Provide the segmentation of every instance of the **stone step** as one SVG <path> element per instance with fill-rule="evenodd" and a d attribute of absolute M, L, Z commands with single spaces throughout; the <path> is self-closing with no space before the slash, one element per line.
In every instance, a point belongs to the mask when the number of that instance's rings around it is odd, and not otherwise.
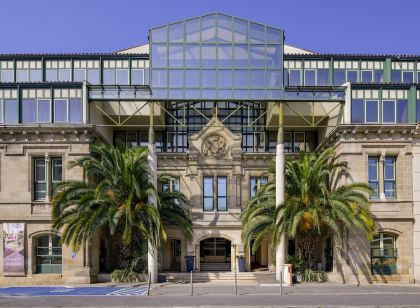
<path fill-rule="evenodd" d="M 200 271 L 215 271 L 217 272 L 230 271 L 231 268 L 231 264 L 229 263 L 201 263 L 200 266 Z"/>
<path fill-rule="evenodd" d="M 193 282 L 204 282 L 225 281 L 235 281 L 235 272 L 193 272 Z M 190 273 L 185 272 L 171 273 L 165 273 L 167 281 L 175 282 L 179 282 L 190 283 Z M 257 282 L 254 272 L 242 272 L 237 274 L 237 280 L 240 281 Z"/>

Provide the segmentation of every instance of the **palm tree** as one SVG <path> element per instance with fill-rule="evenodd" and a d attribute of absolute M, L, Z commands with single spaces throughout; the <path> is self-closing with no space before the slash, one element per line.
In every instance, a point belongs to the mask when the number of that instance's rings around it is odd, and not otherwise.
<path fill-rule="evenodd" d="M 287 160 L 285 166 L 285 202 L 276 207 L 275 202 L 275 183 L 271 181 L 257 191 L 256 196 L 250 199 L 245 210 L 241 216 L 241 220 L 244 225 L 242 236 L 246 246 L 250 246 L 254 239 L 252 248 L 255 252 L 263 239 L 271 238 L 274 245 L 278 245 L 282 235 L 286 235 L 290 238 L 294 238 L 307 268 L 313 268 L 313 253 L 317 237 L 321 235 L 326 230 L 331 230 L 338 239 L 342 239 L 342 232 L 344 228 L 356 227 L 363 231 L 369 239 L 375 234 L 376 226 L 370 210 L 370 204 L 368 196 L 372 191 L 369 185 L 362 183 L 344 184 L 338 187 L 333 183 L 343 171 L 348 172 L 347 164 L 337 162 L 334 148 L 329 148 L 318 155 L 301 153 L 299 160 Z M 269 173 L 274 174 L 275 170 L 273 165 L 269 168 Z"/>
<path fill-rule="evenodd" d="M 164 223 L 163 218 L 170 207 L 167 202 L 161 203 L 156 189 L 149 181 L 150 170 L 147 159 L 147 148 L 131 148 L 127 149 L 101 144 L 94 144 L 89 156 L 70 162 L 70 168 L 81 167 L 88 181 L 66 181 L 59 184 L 55 189 L 52 204 L 52 213 L 53 227 L 62 231 L 62 242 L 67 245 L 71 245 L 76 251 L 102 229 L 107 228 L 115 242 L 116 250 L 119 254 L 117 262 L 117 268 L 121 269 L 129 267 L 133 258 L 135 248 L 140 246 L 149 241 L 156 247 L 161 239 L 165 239 L 166 235 L 163 227 Z M 181 215 L 176 219 L 172 217 L 173 222 L 190 223 L 188 212 L 184 210 L 172 211 L 172 215 Z M 151 196 L 159 201 L 157 208 L 149 202 Z M 187 231 L 189 226 L 181 225 Z M 172 196 L 173 199 L 182 196 Z"/>

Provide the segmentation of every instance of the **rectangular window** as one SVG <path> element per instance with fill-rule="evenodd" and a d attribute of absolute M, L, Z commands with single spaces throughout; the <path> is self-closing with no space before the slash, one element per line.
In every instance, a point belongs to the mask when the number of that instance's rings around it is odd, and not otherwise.
<path fill-rule="evenodd" d="M 358 82 L 358 71 L 354 70 L 348 70 L 347 72 L 347 76 L 346 80 L 349 82 L 354 83 L 354 82 Z"/>
<path fill-rule="evenodd" d="M 368 123 L 378 123 L 379 119 L 379 115 L 378 102 L 377 100 L 367 100 L 365 101 L 365 105 L 366 111 L 365 109 L 366 121 Z"/>
<path fill-rule="evenodd" d="M 75 75 L 73 77 L 75 82 L 82 82 L 86 80 L 86 69 L 75 69 L 73 74 Z"/>
<path fill-rule="evenodd" d="M 19 120 L 19 115 L 18 117 L 19 112 L 18 107 L 18 101 L 14 99 L 5 99 L 4 102 L 4 120 L 5 124 L 17 124 Z"/>
<path fill-rule="evenodd" d="M 341 69 L 335 69 L 333 73 L 334 75 L 334 85 L 340 86 L 340 85 L 344 84 L 346 80 L 345 75 L 346 74 L 345 70 Z"/>
<path fill-rule="evenodd" d="M 374 81 L 378 83 L 382 83 L 383 81 L 384 74 L 383 70 L 375 70 L 374 73 Z"/>
<path fill-rule="evenodd" d="M 292 147 L 292 133 L 290 132 L 285 132 L 284 135 L 284 148 L 285 152 L 292 152 L 293 148 Z M 277 136 L 276 137 L 277 139 Z M 277 145 L 277 142 L 276 143 Z"/>
<path fill-rule="evenodd" d="M 383 106 L 383 116 L 382 114 L 383 123 L 395 123 L 395 108 L 396 102 L 393 100 L 385 100 L 382 102 Z"/>
<path fill-rule="evenodd" d="M 60 158 L 54 157 L 56 158 L 51 158 L 51 187 L 52 192 L 53 192 L 59 182 L 60 183 L 62 180 L 62 158 Z"/>
<path fill-rule="evenodd" d="M 55 99 L 54 102 L 54 121 L 55 123 L 59 123 L 68 122 L 68 113 L 67 115 L 68 107 L 68 101 L 65 99 Z"/>
<path fill-rule="evenodd" d="M 54 82 L 58 81 L 58 70 L 56 69 L 47 69 L 45 73 L 46 75 L 45 79 L 49 82 Z"/>
<path fill-rule="evenodd" d="M 0 70 L 0 81 L 3 82 L 14 82 L 14 71 L 10 69 L 6 70 Z"/>
<path fill-rule="evenodd" d="M 69 101 L 69 122 L 72 123 L 82 123 L 82 103 L 81 99 L 71 98 Z"/>
<path fill-rule="evenodd" d="M 386 198 L 391 198 L 391 199 L 396 197 L 396 187 L 395 166 L 395 161 L 396 161 L 395 157 L 385 157 L 384 164 L 384 193 Z"/>
<path fill-rule="evenodd" d="M 128 75 L 128 69 L 117 69 L 116 72 L 116 84 L 121 85 L 127 85 L 129 84 Z"/>
<path fill-rule="evenodd" d="M 29 70 L 25 69 L 20 69 L 16 70 L 16 76 L 17 82 L 28 82 L 29 80 Z"/>
<path fill-rule="evenodd" d="M 371 195 L 370 194 L 370 198 L 375 199 L 379 198 L 379 183 L 378 168 L 378 164 L 379 160 L 378 157 L 369 157 L 368 160 L 368 178 L 369 184 L 373 191 Z"/>
<path fill-rule="evenodd" d="M 351 119 L 352 123 L 363 123 L 364 121 L 364 105 L 363 100 L 359 99 L 353 99 L 351 103 Z"/>
<path fill-rule="evenodd" d="M 144 81 L 144 70 L 142 69 L 132 69 L 131 72 L 131 84 L 134 85 L 141 85 L 145 84 Z"/>
<path fill-rule="evenodd" d="M 250 196 L 251 198 L 254 197 L 259 188 L 264 185 L 267 184 L 268 180 L 268 178 L 266 177 L 251 177 L 250 180 Z"/>
<path fill-rule="evenodd" d="M 51 101 L 47 99 L 40 99 L 38 100 L 37 101 L 37 123 L 47 123 L 51 122 Z"/>
<path fill-rule="evenodd" d="M 115 85 L 116 83 L 115 69 L 104 69 L 103 72 L 103 83 L 106 85 Z"/>
<path fill-rule="evenodd" d="M 365 83 L 371 83 L 373 80 L 373 71 L 369 70 L 365 70 L 367 71 L 362 71 L 362 76 L 361 81 Z"/>
<path fill-rule="evenodd" d="M 317 85 L 324 86 L 329 85 L 329 81 L 328 83 L 329 77 L 329 69 L 318 69 L 317 72 Z"/>
<path fill-rule="evenodd" d="M 203 210 L 206 211 L 213 211 L 214 209 L 214 205 L 213 186 L 213 177 L 204 177 L 203 180 L 203 202 L 204 202 L 203 206 Z"/>
<path fill-rule="evenodd" d="M 96 85 L 100 84 L 100 80 L 99 82 L 100 76 L 99 78 L 100 74 L 99 69 L 88 69 L 87 72 L 87 81 L 92 84 L 95 85 Z"/>
<path fill-rule="evenodd" d="M 301 84 L 301 75 L 300 70 L 295 70 L 291 69 L 289 72 L 289 85 L 292 86 L 300 86 Z"/>
<path fill-rule="evenodd" d="M 304 73 L 305 73 L 304 80 L 304 85 L 307 86 L 315 86 L 316 82 L 316 71 L 314 70 L 305 70 Z"/>
<path fill-rule="evenodd" d="M 35 158 L 34 161 L 34 199 L 37 200 L 42 200 L 46 198 L 47 194 L 47 182 L 46 167 L 46 163 L 45 158 Z"/>
<path fill-rule="evenodd" d="M 218 176 L 217 179 L 217 210 L 220 211 L 227 211 L 227 177 L 225 176 Z"/>
<path fill-rule="evenodd" d="M 410 71 L 403 71 L 402 75 L 403 81 L 403 83 L 413 83 L 414 81 L 414 72 Z"/>
<path fill-rule="evenodd" d="M 401 83 L 401 70 L 392 70 L 391 73 L 391 82 L 396 83 Z"/>
<path fill-rule="evenodd" d="M 70 82 L 71 80 L 71 69 L 66 69 L 62 68 L 64 69 L 59 69 L 58 73 L 59 77 L 59 81 L 64 82 Z"/>
<path fill-rule="evenodd" d="M 36 121 L 36 105 L 37 103 L 36 99 L 23 99 L 22 102 L 22 123 L 35 123 Z"/>
<path fill-rule="evenodd" d="M 397 103 L 397 123 L 407 123 L 408 121 L 408 100 L 398 100 Z"/>
<path fill-rule="evenodd" d="M 294 152 L 306 151 L 305 150 L 305 133 L 303 132 L 295 132 L 294 134 L 293 151 Z"/>

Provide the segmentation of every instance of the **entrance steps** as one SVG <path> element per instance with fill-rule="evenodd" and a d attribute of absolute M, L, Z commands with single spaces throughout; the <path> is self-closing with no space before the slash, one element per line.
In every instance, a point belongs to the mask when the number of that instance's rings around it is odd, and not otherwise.
<path fill-rule="evenodd" d="M 231 264 L 230 262 L 228 263 L 201 263 L 200 266 L 200 271 L 205 272 L 229 272 L 231 269 Z"/>
<path fill-rule="evenodd" d="M 202 271 L 198 272 L 193 272 L 193 283 L 208 282 L 234 282 L 235 278 L 235 272 L 205 272 Z M 190 283 L 190 273 L 186 272 L 167 272 L 165 273 L 167 281 L 171 282 L 180 283 Z M 257 283 L 257 279 L 254 272 L 237 272 L 237 280 L 244 282 L 250 282 Z"/>

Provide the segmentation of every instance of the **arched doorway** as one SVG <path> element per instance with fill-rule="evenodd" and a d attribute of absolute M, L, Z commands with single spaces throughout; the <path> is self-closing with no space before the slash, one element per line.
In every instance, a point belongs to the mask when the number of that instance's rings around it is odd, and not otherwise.
<path fill-rule="evenodd" d="M 231 271 L 231 241 L 223 238 L 213 237 L 205 239 L 200 242 L 200 271 Z"/>

